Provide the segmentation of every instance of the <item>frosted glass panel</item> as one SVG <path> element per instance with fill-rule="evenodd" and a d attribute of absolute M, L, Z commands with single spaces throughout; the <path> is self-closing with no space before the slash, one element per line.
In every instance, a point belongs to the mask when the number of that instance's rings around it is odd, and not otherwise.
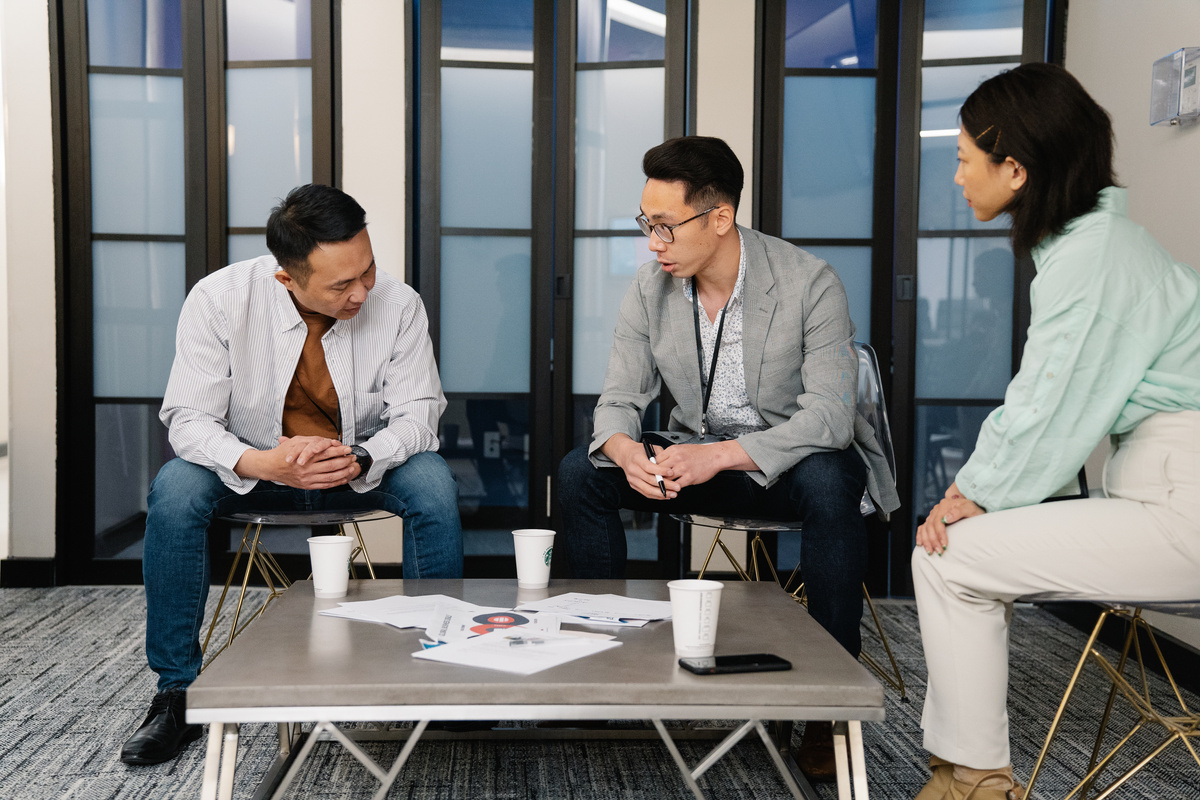
<path fill-rule="evenodd" d="M 953 182 L 957 166 L 956 154 L 959 111 L 963 102 L 982 81 L 1017 65 L 1017 63 L 922 68 L 922 93 L 919 227 L 923 230 L 945 230 L 1006 229 L 1010 222 L 1005 214 L 990 222 L 978 222 L 962 196 L 962 188 Z"/>
<path fill-rule="evenodd" d="M 511 529 L 528 525 L 527 513 L 513 513 L 529 506 L 530 403 L 529 398 L 449 397 L 447 407 L 440 419 L 440 454 L 454 473 L 458 486 L 459 511 L 465 528 L 476 528 L 464 543 L 480 554 L 512 554 Z M 486 533 L 477 529 L 503 527 L 509 522 L 513 523 L 504 530 Z"/>
<path fill-rule="evenodd" d="M 914 518 L 922 518 L 943 496 L 945 491 L 973 452 L 983 422 L 995 406 L 917 406 L 917 435 L 914 444 L 914 489 L 913 504 Z"/>
<path fill-rule="evenodd" d="M 925 60 L 940 59 L 1019 55 L 1022 51 L 1023 0 L 974 0 L 967 2 L 960 0 L 926 0 L 922 55 Z"/>
<path fill-rule="evenodd" d="M 225 3 L 227 46 L 227 59 L 231 61 L 311 59 L 311 0 L 235 0 Z"/>
<path fill-rule="evenodd" d="M 229 225 L 233 227 L 264 227 L 271 208 L 293 188 L 312 181 L 312 109 L 311 68 L 289 68 L 238 69 L 226 71 Z"/>
<path fill-rule="evenodd" d="M 1013 371 L 1011 355 L 1014 278 L 1014 262 L 1007 238 L 923 238 L 918 240 L 918 298 L 916 396 L 923 398 L 1002 398 Z"/>
<path fill-rule="evenodd" d="M 174 355 L 176 325 L 185 295 L 184 245 L 180 243 L 95 241 L 93 245 L 94 394 L 103 397 L 161 397 L 164 393 Z"/>
<path fill-rule="evenodd" d="M 441 224 L 446 227 L 512 228 L 527 229 L 531 227 L 532 139 L 532 71 L 506 69 L 442 68 Z"/>
<path fill-rule="evenodd" d="M 855 326 L 855 340 L 870 343 L 871 271 L 872 249 L 867 247 L 822 246 L 805 247 L 804 249 L 825 260 L 835 269 L 846 291 L 851 319 Z"/>
<path fill-rule="evenodd" d="M 531 283 L 531 240 L 523 237 L 483 237 L 449 236 L 442 238 L 441 281 L 441 334 L 439 368 L 444 392 L 528 392 L 530 387 Z"/>
<path fill-rule="evenodd" d="M 785 64 L 786 68 L 836 68 L 867 69 L 875 67 L 876 17 L 876 3 L 871 0 L 833 0 L 788 0 L 786 13 Z"/>
<path fill-rule="evenodd" d="M 95 410 L 95 521 L 94 557 L 98 559 L 141 559 L 145 524 L 146 501 L 151 482 L 161 466 L 175 456 L 168 441 L 168 431 L 158 419 L 159 404 L 113 404 L 97 403 Z"/>
<path fill-rule="evenodd" d="M 784 104 L 782 228 L 784 237 L 837 237 L 870 238 L 872 234 L 874 137 L 875 133 L 875 78 L 855 77 L 785 77 Z"/>
<path fill-rule="evenodd" d="M 270 255 L 266 243 L 265 234 L 239 234 L 228 236 L 228 262 L 231 264 L 265 255 Z"/>
<path fill-rule="evenodd" d="M 473 61 L 494 61 L 524 63 L 533 63 L 533 0 L 505 0 L 501 3 L 494 0 L 444 0 L 441 4 L 442 43 L 441 57 L 446 60 Z"/>
<path fill-rule="evenodd" d="M 646 150 L 664 141 L 664 71 L 661 67 L 628 69 L 582 71 L 577 73 L 576 121 L 576 229 L 628 229 L 630 220 L 636 217 L 645 180 L 640 166 Z"/>
<path fill-rule="evenodd" d="M 574 394 L 597 395 L 601 393 L 613 339 L 613 333 L 622 299 L 632 282 L 638 267 L 652 259 L 647 238 L 639 237 L 580 237 L 575 240 L 574 289 L 573 366 L 572 389 Z"/>
<path fill-rule="evenodd" d="M 147 234 L 184 234 L 184 177 L 182 77 L 92 74 L 89 79 L 91 134 L 92 224 L 93 232 Z"/>
<path fill-rule="evenodd" d="M 577 57 L 579 62 L 612 62 L 636 60 L 664 60 L 666 24 L 665 0 L 577 0 L 578 50 Z"/>
<path fill-rule="evenodd" d="M 182 30 L 180 10 L 181 0 L 143 0 L 133 3 L 128 0 L 87 0 L 88 57 L 90 65 L 97 66 L 180 69 L 182 65 Z"/>

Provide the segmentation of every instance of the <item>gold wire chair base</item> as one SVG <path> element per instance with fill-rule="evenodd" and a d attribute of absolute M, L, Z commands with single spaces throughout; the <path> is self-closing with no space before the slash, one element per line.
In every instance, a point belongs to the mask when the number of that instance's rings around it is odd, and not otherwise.
<path fill-rule="evenodd" d="M 760 532 L 756 531 L 750 543 L 747 567 L 743 568 L 722 538 L 723 528 L 718 528 L 698 574 L 702 579 L 718 546 L 724 553 L 739 578 L 744 581 L 757 581 L 765 579 L 765 570 L 760 570 L 759 561 L 760 554 L 770 572 L 771 578 L 801 604 L 807 606 L 807 598 L 802 580 L 790 591 L 788 587 L 799 577 L 799 564 L 795 567 L 786 583 L 781 581 Z M 887 656 L 891 669 L 887 670 L 874 658 L 864 651 L 860 653 L 861 660 L 886 684 L 899 693 L 903 702 L 908 702 L 904 681 L 871 597 L 864 582 L 863 592 L 875 629 Z"/>
<path fill-rule="evenodd" d="M 201 672 L 242 633 L 249 624 L 262 615 L 273 601 L 282 595 L 282 591 L 290 587 L 291 583 L 276 559 L 260 541 L 263 523 L 248 522 L 246 526 L 202 645 L 202 661 Z M 247 553 L 247 561 L 243 574 L 241 587 L 226 641 L 209 656 L 208 649 L 222 612 L 226 598 L 237 572 L 243 553 Z M 256 570 L 268 588 L 268 594 L 260 607 L 239 624 L 251 575 Z M 361 553 L 372 580 L 376 577 L 358 522 L 352 522 L 357 542 L 350 556 L 350 570 L 352 577 L 357 578 L 355 560 Z M 345 525 L 338 524 L 339 535 L 346 536 Z M 255 531 L 252 538 L 250 533 L 253 527 Z"/>
<path fill-rule="evenodd" d="M 1150 752 L 1096 795 L 1094 800 L 1105 800 L 1176 740 L 1182 742 L 1200 768 L 1200 759 L 1193 741 L 1200 737 L 1200 710 L 1189 709 L 1160 649 L 1152 628 L 1141 616 L 1142 609 L 1116 606 L 1105 609 L 1101 614 L 1070 679 L 1028 783 L 1026 797 L 1032 797 L 1032 790 L 1085 664 L 1091 659 L 1112 683 L 1092 752 L 1087 774 L 1064 798 L 1086 800 L 1100 775 L 1138 731 L 1149 725 L 1161 726 L 1167 735 Z M 1159 710 L 1152 700 L 1139 631 L 1145 635 L 1172 690 L 1179 709 L 1167 713 Z M 1131 728 L 1102 759 L 1100 754 L 1116 697 L 1118 692 L 1128 701 L 1139 718 Z M 1101 653 L 1096 644 L 1103 626 L 1112 616 L 1124 619 L 1128 624 L 1127 634 L 1116 667 Z M 1132 680 L 1124 675 L 1131 650 L 1136 664 Z"/>

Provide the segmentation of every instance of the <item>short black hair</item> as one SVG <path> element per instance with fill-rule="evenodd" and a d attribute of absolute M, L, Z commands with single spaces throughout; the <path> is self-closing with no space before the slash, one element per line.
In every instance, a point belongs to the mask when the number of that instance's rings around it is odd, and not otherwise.
<path fill-rule="evenodd" d="M 683 183 L 685 190 L 684 199 L 688 206 L 699 211 L 721 202 L 729 203 L 736 212 L 744 182 L 744 172 L 739 160 L 725 141 L 719 138 L 703 136 L 686 136 L 668 140 L 650 149 L 644 156 L 642 167 L 647 179 Z"/>
<path fill-rule="evenodd" d="M 1116 184 L 1113 168 L 1113 132 L 1110 116 L 1066 69 L 1049 63 L 1028 63 L 986 80 L 965 100 L 960 113 L 962 128 L 989 157 L 992 163 L 1003 163 L 1008 156 L 1026 169 L 1026 182 L 1003 210 L 1012 216 L 1011 240 L 1015 254 L 1024 256 L 1046 236 L 1060 234 L 1069 221 L 1096 208 L 1100 190 Z"/>
<path fill-rule="evenodd" d="M 293 188 L 279 204 L 273 208 L 268 219 L 266 234 L 267 246 L 280 266 L 304 288 L 312 272 L 307 258 L 319 244 L 348 241 L 366 228 L 365 211 L 352 197 L 336 188 L 320 184 L 309 184 Z"/>

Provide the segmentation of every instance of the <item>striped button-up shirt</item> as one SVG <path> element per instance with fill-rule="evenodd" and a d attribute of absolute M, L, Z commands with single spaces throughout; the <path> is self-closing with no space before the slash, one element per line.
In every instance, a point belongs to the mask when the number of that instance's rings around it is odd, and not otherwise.
<path fill-rule="evenodd" d="M 247 493 L 258 481 L 238 476 L 233 468 L 247 449 L 270 450 L 278 445 L 285 396 L 308 332 L 286 289 L 273 277 L 279 268 L 272 256 L 265 256 L 226 267 L 198 282 L 185 301 L 178 324 L 176 353 L 159 418 L 169 427 L 170 443 L 179 457 L 215 471 L 226 485 L 239 494 Z M 359 493 L 377 487 L 385 472 L 418 452 L 438 450 L 437 423 L 446 405 L 428 333 L 428 320 L 422 301 L 412 288 L 381 271 L 360 312 L 350 320 L 338 320 L 322 339 L 326 360 L 337 393 L 344 444 L 360 444 L 373 456 L 372 468 L 349 483 Z"/>

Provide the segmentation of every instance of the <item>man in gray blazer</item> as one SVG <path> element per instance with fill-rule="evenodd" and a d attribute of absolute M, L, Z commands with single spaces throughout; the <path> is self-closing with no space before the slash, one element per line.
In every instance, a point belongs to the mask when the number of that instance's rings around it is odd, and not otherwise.
<path fill-rule="evenodd" d="M 865 527 L 859 508 L 865 485 L 881 509 L 893 511 L 899 504 L 891 476 L 870 427 L 860 420 L 856 437 L 857 358 L 852 346 L 854 332 L 842 283 L 829 264 L 781 240 L 734 224 L 743 181 L 742 167 L 724 140 L 693 136 L 670 140 L 646 152 L 642 165 L 646 178 L 638 221 L 657 259 L 642 266 L 622 302 L 602 394 L 596 407 L 592 442 L 568 454 L 560 466 L 559 492 L 570 572 L 577 578 L 621 578 L 625 574 L 626 542 L 619 509 L 803 520 L 802 563 L 812 616 L 854 656 L 860 652 L 861 588 L 867 553 Z M 718 442 L 656 448 L 653 464 L 640 441 L 643 414 L 664 383 L 677 403 L 668 429 Z"/>

